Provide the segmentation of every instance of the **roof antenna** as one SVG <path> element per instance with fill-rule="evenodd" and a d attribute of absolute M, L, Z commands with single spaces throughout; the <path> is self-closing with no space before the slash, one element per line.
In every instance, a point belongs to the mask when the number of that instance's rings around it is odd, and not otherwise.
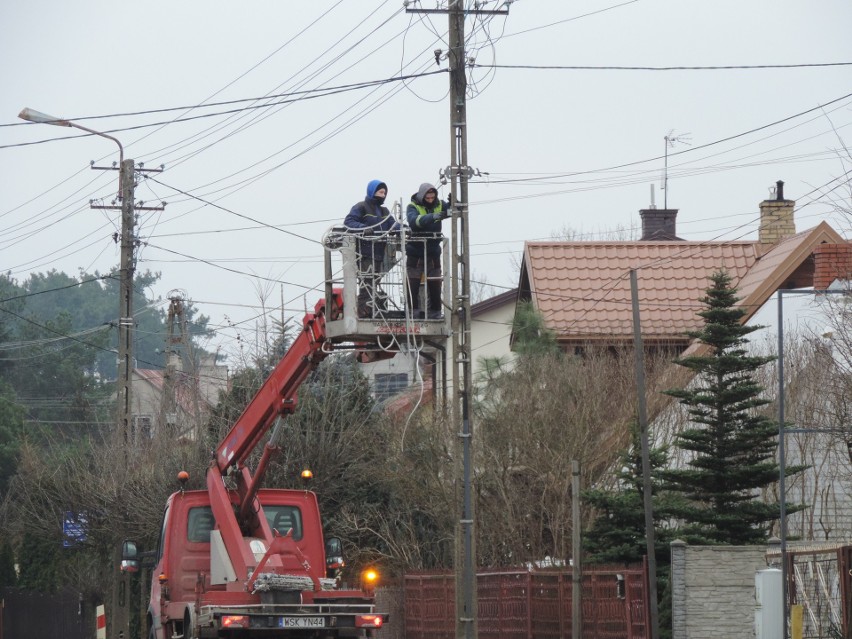
<path fill-rule="evenodd" d="M 664 209 L 667 209 L 668 181 L 668 153 L 669 147 L 674 148 L 675 144 L 678 143 L 690 145 L 690 134 L 686 133 L 678 135 L 674 135 L 674 128 L 664 137 L 664 167 L 663 178 L 661 188 L 664 192 Z"/>

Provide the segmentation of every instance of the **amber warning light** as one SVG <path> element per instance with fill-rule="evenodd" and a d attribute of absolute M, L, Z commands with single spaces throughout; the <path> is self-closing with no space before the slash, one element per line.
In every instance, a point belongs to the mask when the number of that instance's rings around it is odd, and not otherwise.
<path fill-rule="evenodd" d="M 373 568 L 367 568 L 361 572 L 361 578 L 362 588 L 367 592 L 372 592 L 375 588 L 379 579 L 379 572 Z"/>

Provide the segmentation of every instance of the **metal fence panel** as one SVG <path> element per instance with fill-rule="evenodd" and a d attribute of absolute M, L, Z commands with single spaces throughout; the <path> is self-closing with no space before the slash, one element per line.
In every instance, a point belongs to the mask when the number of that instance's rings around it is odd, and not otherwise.
<path fill-rule="evenodd" d="M 1 637 L 5 639 L 82 639 L 94 636 L 94 612 L 91 605 L 85 605 L 78 592 L 66 591 L 54 594 L 47 594 L 23 591 L 7 587 L 0 592 L 3 601 Z"/>
<path fill-rule="evenodd" d="M 480 639 L 570 639 L 572 627 L 572 576 L 570 570 L 517 570 L 481 571 L 477 576 L 478 606 L 478 632 Z M 646 639 L 647 579 L 645 567 L 592 567 L 583 570 L 583 639 Z M 455 636 L 454 599 L 454 574 L 447 572 L 411 573 L 405 576 L 405 639 L 451 639 Z"/>

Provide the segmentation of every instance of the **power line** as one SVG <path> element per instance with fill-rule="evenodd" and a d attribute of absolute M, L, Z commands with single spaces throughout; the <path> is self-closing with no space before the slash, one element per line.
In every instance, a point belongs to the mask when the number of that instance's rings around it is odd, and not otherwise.
<path fill-rule="evenodd" d="M 114 276 L 110 275 L 103 275 L 105 276 L 95 277 L 70 284 L 65 286 L 42 290 L 14 296 L 8 298 L 0 299 L 0 303 L 5 303 L 48 293 L 51 293 L 78 287 L 84 284 L 110 279 L 118 279 Z"/>
<path fill-rule="evenodd" d="M 640 0 L 629 0 L 625 2 L 577 16 L 572 17 L 520 31 L 504 35 L 503 38 L 513 37 L 535 31 L 574 21 L 602 13 L 629 5 L 639 1 Z"/>
<path fill-rule="evenodd" d="M 270 278 L 258 275 L 254 273 L 247 272 L 223 266 L 212 261 L 192 256 L 160 246 L 150 245 L 154 248 L 186 258 L 194 261 L 203 263 L 225 271 L 241 275 L 245 275 L 260 280 L 301 288 L 307 291 L 313 290 L 317 290 L 318 285 L 313 287 L 277 279 Z"/>
<path fill-rule="evenodd" d="M 268 224 L 244 214 L 232 210 L 178 188 L 164 183 L 154 178 L 148 178 L 158 184 L 193 199 L 228 213 L 255 223 L 263 227 L 273 229 L 291 236 L 317 244 L 322 244 L 318 240 L 301 235 L 277 226 Z"/>
<path fill-rule="evenodd" d="M 584 65 L 539 65 L 473 64 L 473 68 L 544 70 L 581 70 L 604 71 L 697 71 L 720 70 L 752 70 L 775 69 L 810 68 L 852 66 L 852 62 L 832 62 L 826 63 L 773 64 L 753 65 L 727 65 L 705 66 L 620 66 L 608 65 L 604 66 Z"/>
<path fill-rule="evenodd" d="M 270 104 L 253 105 L 225 111 L 178 118 L 171 120 L 110 129 L 102 132 L 109 134 L 138 130 L 158 126 L 214 117 L 283 105 L 310 99 L 315 99 L 361 89 L 380 86 L 412 79 L 446 73 L 444 69 L 399 77 L 394 77 L 376 81 L 362 83 L 351 88 L 336 90 L 322 90 L 326 92 L 319 95 L 309 95 Z M 36 141 L 4 145 L 0 145 L 0 149 L 5 149 L 29 146 L 51 142 L 93 136 L 89 133 L 51 138 Z M 12 123 L 4 126 L 12 126 L 18 123 Z M 33 123 L 22 123 L 26 125 L 33 125 Z M 102 117 L 115 117 L 113 116 L 98 116 Z"/>
<path fill-rule="evenodd" d="M 817 106 L 771 122 L 742 132 L 706 143 L 671 153 L 669 157 L 677 156 L 713 146 L 755 133 L 822 109 L 827 106 L 837 103 L 852 97 L 851 92 L 830 101 Z M 570 177 L 608 171 L 642 164 L 663 159 L 664 156 L 660 155 L 654 157 L 596 169 L 566 173 L 550 176 L 555 178 L 564 177 Z M 512 182 L 517 183 L 535 180 L 541 178 L 522 178 L 514 180 L 473 180 L 477 183 L 492 184 L 506 182 Z"/>

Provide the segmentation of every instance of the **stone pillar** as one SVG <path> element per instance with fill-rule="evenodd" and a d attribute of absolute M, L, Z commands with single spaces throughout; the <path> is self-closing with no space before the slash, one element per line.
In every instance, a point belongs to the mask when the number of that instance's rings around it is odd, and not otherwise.
<path fill-rule="evenodd" d="M 670 579 L 672 614 L 672 639 L 687 639 L 686 608 L 686 555 L 687 543 L 678 539 L 671 542 L 671 558 Z"/>

